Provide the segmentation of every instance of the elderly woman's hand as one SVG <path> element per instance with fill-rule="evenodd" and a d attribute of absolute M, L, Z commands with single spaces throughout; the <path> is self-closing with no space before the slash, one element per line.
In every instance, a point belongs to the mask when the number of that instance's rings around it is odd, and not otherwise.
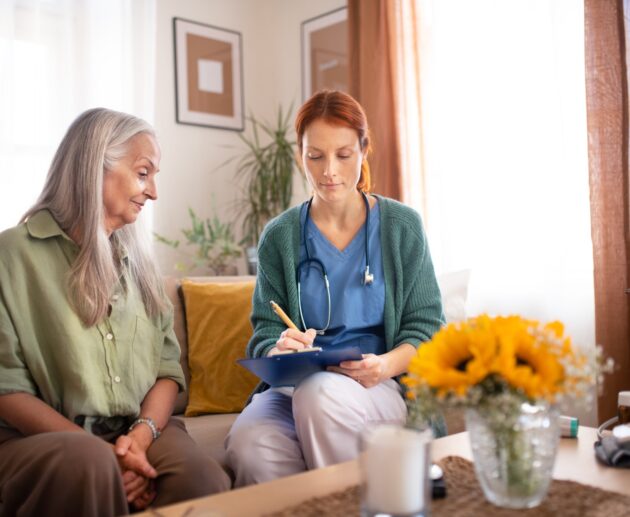
<path fill-rule="evenodd" d="M 128 434 L 120 436 L 116 441 L 114 445 L 114 450 L 122 471 L 131 470 L 135 472 L 139 475 L 149 479 L 153 479 L 157 477 L 157 472 L 149 462 L 146 455 L 146 451 L 151 442 L 139 439 L 135 429 Z"/>
<path fill-rule="evenodd" d="M 132 505 L 136 510 L 143 510 L 152 502 L 156 495 L 153 485 L 153 481 L 131 470 L 127 470 L 122 472 L 123 483 L 128 503 Z"/>
<path fill-rule="evenodd" d="M 122 474 L 123 484 L 128 502 L 137 510 L 143 510 L 152 502 L 156 495 L 152 483 L 152 479 L 156 477 L 157 473 L 147 460 L 146 455 L 146 446 L 138 441 L 131 434 L 123 435 L 118 438 L 113 446 Z"/>
<path fill-rule="evenodd" d="M 270 351 L 267 355 L 270 356 L 274 355 L 281 351 L 298 350 L 304 349 L 312 346 L 317 332 L 313 329 L 309 329 L 305 332 L 289 328 L 288 328 L 282 332 L 274 347 Z"/>
<path fill-rule="evenodd" d="M 135 510 L 140 511 L 145 510 L 154 500 L 157 494 L 154 487 L 154 481 L 150 479 L 149 484 L 149 488 L 134 500 L 132 504 Z"/>
<path fill-rule="evenodd" d="M 328 370 L 343 374 L 354 379 L 360 384 L 366 388 L 372 387 L 389 378 L 387 374 L 386 361 L 385 356 L 381 356 L 373 354 L 363 354 L 363 359 L 356 361 L 342 361 L 338 367 L 329 367 Z"/>

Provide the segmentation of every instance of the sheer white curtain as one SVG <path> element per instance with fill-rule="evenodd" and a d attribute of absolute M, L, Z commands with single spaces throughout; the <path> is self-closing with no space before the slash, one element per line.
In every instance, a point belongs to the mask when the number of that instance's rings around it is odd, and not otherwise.
<path fill-rule="evenodd" d="M 583 2 L 572 0 L 418 0 L 420 9 L 421 104 L 427 228 L 435 264 L 440 271 L 472 269 L 468 309 L 469 315 L 485 311 L 495 314 L 517 313 L 544 320 L 561 319 L 577 342 L 588 345 L 594 344 L 594 303 L 586 129 Z"/>
<path fill-rule="evenodd" d="M 69 124 L 82 110 L 100 106 L 132 113 L 152 122 L 154 107 L 155 34 L 155 0 L 1 0 L 0 8 L 0 231 L 16 224 L 20 216 L 35 200 L 41 189 L 53 154 Z"/>
<path fill-rule="evenodd" d="M 423 161 L 424 153 L 421 131 L 420 50 L 420 0 L 390 0 L 394 7 L 393 27 L 389 28 L 393 37 L 392 48 L 395 55 L 396 86 L 396 121 L 399 134 L 401 153 L 402 186 L 401 201 L 411 206 L 421 213 L 426 224 L 429 216 L 427 212 L 426 187 L 424 179 L 425 170 Z"/>

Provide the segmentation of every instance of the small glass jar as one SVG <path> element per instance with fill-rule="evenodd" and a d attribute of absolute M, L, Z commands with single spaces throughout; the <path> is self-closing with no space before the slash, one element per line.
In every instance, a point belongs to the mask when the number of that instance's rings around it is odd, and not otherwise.
<path fill-rule="evenodd" d="M 625 424 L 630 423 L 630 391 L 623 391 L 618 393 L 618 424 Z"/>

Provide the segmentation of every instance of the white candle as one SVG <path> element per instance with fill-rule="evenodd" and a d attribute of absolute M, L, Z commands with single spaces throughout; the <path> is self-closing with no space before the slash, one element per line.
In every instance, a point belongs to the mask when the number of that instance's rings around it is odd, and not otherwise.
<path fill-rule="evenodd" d="M 364 506 L 369 512 L 399 515 L 419 513 L 425 509 L 426 503 L 425 499 L 428 467 L 427 467 L 431 430 L 419 431 L 391 425 L 381 425 L 367 429 L 362 437 L 362 446 L 361 465 L 364 484 Z"/>

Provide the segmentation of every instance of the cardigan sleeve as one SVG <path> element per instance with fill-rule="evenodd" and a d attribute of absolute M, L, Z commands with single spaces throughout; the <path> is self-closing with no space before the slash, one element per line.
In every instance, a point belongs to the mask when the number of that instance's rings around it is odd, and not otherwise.
<path fill-rule="evenodd" d="M 287 307 L 286 289 L 282 269 L 282 256 L 277 241 L 277 232 L 266 231 L 262 234 L 258 249 L 258 260 L 257 279 L 253 295 L 251 321 L 254 330 L 251 338 L 247 346 L 247 357 L 264 357 L 273 347 L 285 327 L 272 310 L 269 302 L 273 300 L 283 308 Z"/>
<path fill-rule="evenodd" d="M 403 293 L 399 329 L 394 341 L 394 346 L 398 346 L 407 342 L 417 348 L 422 343 L 431 339 L 434 333 L 438 331 L 445 322 L 442 306 L 441 296 L 420 216 L 414 211 L 402 235 L 400 241 L 399 269 L 402 270 L 403 286 Z"/>

